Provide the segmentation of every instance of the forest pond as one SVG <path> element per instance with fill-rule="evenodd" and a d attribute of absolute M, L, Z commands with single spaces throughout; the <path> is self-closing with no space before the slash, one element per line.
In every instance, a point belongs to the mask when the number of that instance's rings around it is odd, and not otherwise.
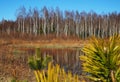
<path fill-rule="evenodd" d="M 31 80 L 35 80 L 35 78 L 30 78 L 34 76 L 33 72 L 30 72 L 33 70 L 30 70 L 28 63 L 28 57 L 33 56 L 35 53 L 36 48 L 35 50 L 35 48 L 17 47 L 12 47 L 11 49 L 7 47 L 3 48 L 5 47 L 1 48 L 3 49 L 1 53 L 0 54 L 1 58 L 0 56 L 0 76 L 3 77 L 7 78 L 12 76 L 16 77 L 20 79 L 21 78 L 25 78 Z M 82 53 L 80 48 L 62 48 L 64 49 L 58 48 L 59 49 L 53 48 L 41 48 L 40 51 L 42 56 L 45 57 L 48 55 L 50 55 L 53 59 L 53 63 L 55 64 L 59 64 L 61 68 L 64 68 L 66 72 L 67 71 L 69 70 L 73 72 L 71 73 L 77 74 L 81 74 L 81 62 L 79 56 L 84 54 Z"/>

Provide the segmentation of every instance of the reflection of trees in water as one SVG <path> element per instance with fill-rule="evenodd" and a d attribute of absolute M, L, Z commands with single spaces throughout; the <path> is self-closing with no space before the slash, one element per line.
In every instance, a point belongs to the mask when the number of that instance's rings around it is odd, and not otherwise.
<path fill-rule="evenodd" d="M 0 75 L 1 77 L 5 77 L 6 78 L 11 76 L 14 75 L 14 70 L 15 72 L 15 77 L 17 77 L 19 79 L 23 79 L 25 78 L 29 80 L 27 81 L 31 81 L 33 82 L 34 78 L 30 78 L 34 76 L 33 75 L 28 65 L 28 57 L 29 57 L 35 54 L 35 49 L 33 48 L 16 48 L 16 47 L 11 50 L 9 50 L 10 48 L 3 47 L 1 50 L 0 57 Z M 77 49 L 41 49 L 41 53 L 44 58 L 47 55 L 49 55 L 53 57 L 54 61 L 54 63 L 57 63 L 67 71 L 67 70 L 71 70 L 74 73 L 79 73 L 80 75 L 81 69 L 80 64 L 79 55 L 83 53 L 79 50 Z"/>
<path fill-rule="evenodd" d="M 41 49 L 41 52 L 44 57 L 47 55 L 49 55 L 53 57 L 53 61 L 56 65 L 56 63 L 60 65 L 62 67 L 67 71 L 68 70 L 72 70 L 73 73 L 78 73 L 79 72 L 80 74 L 81 65 L 80 64 L 79 55 L 82 54 L 83 54 L 80 50 L 76 49 Z"/>

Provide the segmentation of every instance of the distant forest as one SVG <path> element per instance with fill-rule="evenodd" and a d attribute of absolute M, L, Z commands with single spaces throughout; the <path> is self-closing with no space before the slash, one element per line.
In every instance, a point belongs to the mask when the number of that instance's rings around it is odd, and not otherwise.
<path fill-rule="evenodd" d="M 69 36 L 77 37 L 82 39 L 86 39 L 88 37 L 93 35 L 97 37 L 106 38 L 115 34 L 120 34 L 120 13 L 114 12 L 113 12 L 106 14 L 98 14 L 92 11 L 87 13 L 88 12 L 68 11 L 62 11 L 58 8 L 55 9 L 51 8 L 50 9 L 45 7 L 44 7 L 40 10 L 36 8 L 31 8 L 27 10 L 26 11 L 25 7 L 20 7 L 17 11 L 16 21 L 6 20 L 5 19 L 0 22 L 0 37 L 4 37 L 9 36 L 19 38 L 25 37 L 26 38 L 41 36 L 51 36 L 49 35 L 56 37 L 71 37 Z"/>

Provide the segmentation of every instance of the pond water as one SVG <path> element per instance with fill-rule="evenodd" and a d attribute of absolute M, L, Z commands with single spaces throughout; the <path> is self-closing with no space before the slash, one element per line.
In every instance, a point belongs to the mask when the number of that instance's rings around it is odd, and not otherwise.
<path fill-rule="evenodd" d="M 68 49 L 46 49 L 42 48 L 44 49 L 40 49 L 42 56 L 45 57 L 48 55 L 52 56 L 53 59 L 53 63 L 58 64 L 67 71 L 70 70 L 74 73 L 79 74 L 81 74 L 81 62 L 79 56 L 83 54 L 81 50 L 76 48 Z"/>

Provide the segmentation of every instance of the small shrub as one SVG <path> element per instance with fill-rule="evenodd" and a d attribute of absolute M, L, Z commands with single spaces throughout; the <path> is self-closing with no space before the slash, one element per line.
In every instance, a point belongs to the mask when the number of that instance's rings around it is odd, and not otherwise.
<path fill-rule="evenodd" d="M 40 71 L 47 67 L 48 63 L 51 61 L 51 57 L 49 56 L 48 56 L 45 58 L 42 57 L 40 53 L 40 48 L 36 48 L 36 52 L 34 56 L 29 57 L 28 62 L 29 65 L 32 70 L 34 70 L 34 73 L 36 77 L 37 81 L 38 82 L 40 82 L 39 73 Z"/>
<path fill-rule="evenodd" d="M 35 55 L 28 58 L 28 63 L 31 69 L 36 70 L 41 70 L 47 67 L 48 63 L 50 62 L 52 58 L 50 56 L 46 56 L 45 58 L 42 57 L 40 52 L 40 48 L 36 48 L 36 50 Z"/>

